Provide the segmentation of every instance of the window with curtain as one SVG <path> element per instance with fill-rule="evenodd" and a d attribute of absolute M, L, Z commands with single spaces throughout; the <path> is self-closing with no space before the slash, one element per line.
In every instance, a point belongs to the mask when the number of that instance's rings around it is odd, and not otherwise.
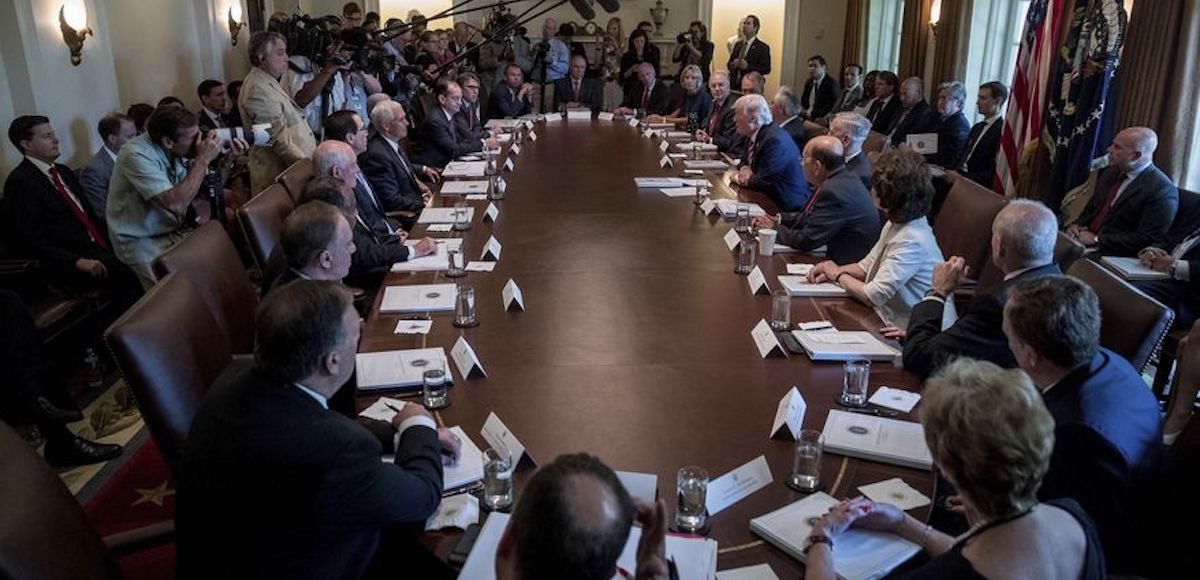
<path fill-rule="evenodd" d="M 986 82 L 997 80 L 1009 87 L 1013 77 L 1023 24 L 1031 0 L 975 0 L 970 30 L 975 31 L 995 31 L 990 34 L 972 34 L 969 40 L 968 62 L 964 84 L 967 90 L 968 99 L 964 106 L 964 113 L 971 122 L 978 122 L 975 100 L 978 86 Z"/>
<path fill-rule="evenodd" d="M 870 2 L 867 35 L 867 56 L 865 64 L 867 70 L 897 70 L 899 63 L 900 34 L 904 0 L 874 0 Z"/>

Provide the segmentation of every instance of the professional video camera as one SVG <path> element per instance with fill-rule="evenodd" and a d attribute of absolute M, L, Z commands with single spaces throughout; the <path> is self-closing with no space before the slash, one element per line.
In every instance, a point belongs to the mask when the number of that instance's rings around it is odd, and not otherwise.
<path fill-rule="evenodd" d="M 396 69 L 395 58 L 388 54 L 380 43 L 373 41 L 367 32 L 358 28 L 337 31 L 333 28 L 341 21 L 335 16 L 314 17 L 298 14 L 283 20 L 271 21 L 270 29 L 283 35 L 286 40 L 288 53 L 305 57 L 318 67 L 331 63 L 375 75 L 380 75 Z"/>
<path fill-rule="evenodd" d="M 519 21 L 516 15 L 512 14 L 506 6 L 500 6 L 493 9 L 486 19 L 484 30 L 487 36 L 494 42 L 511 44 L 518 27 Z"/>

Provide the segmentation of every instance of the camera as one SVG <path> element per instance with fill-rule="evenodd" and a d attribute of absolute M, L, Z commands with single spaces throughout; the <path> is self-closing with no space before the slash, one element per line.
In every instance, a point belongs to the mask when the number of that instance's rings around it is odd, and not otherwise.
<path fill-rule="evenodd" d="M 316 66 L 332 64 L 375 75 L 391 72 L 395 66 L 395 59 L 386 53 L 381 44 L 372 40 L 369 34 L 361 29 L 349 29 L 336 32 L 331 28 L 338 22 L 336 17 L 331 16 L 315 18 L 305 15 L 294 15 L 285 20 L 272 22 L 269 28 L 285 37 L 289 55 L 304 56 Z"/>
<path fill-rule="evenodd" d="M 690 43 L 692 39 L 691 32 L 685 32 L 677 35 L 677 44 L 685 44 Z"/>
<path fill-rule="evenodd" d="M 270 139 L 269 130 L 271 125 L 266 123 L 255 124 L 248 130 L 243 127 L 236 127 L 218 128 L 211 130 L 217 134 L 220 148 L 223 153 L 229 150 L 234 139 L 241 139 L 251 146 L 267 146 Z"/>

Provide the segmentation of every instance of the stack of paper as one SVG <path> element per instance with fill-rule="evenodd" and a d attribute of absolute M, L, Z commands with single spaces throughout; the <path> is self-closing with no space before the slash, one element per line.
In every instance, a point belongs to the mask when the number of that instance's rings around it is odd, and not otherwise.
<path fill-rule="evenodd" d="M 488 191 L 489 181 L 445 181 L 440 190 L 440 194 L 446 195 L 486 194 Z"/>
<path fill-rule="evenodd" d="M 483 453 L 459 425 L 450 428 L 451 432 L 459 438 L 462 443 L 460 458 L 457 462 L 448 465 L 443 462 L 443 491 L 450 491 L 483 480 L 484 466 Z M 384 455 L 381 460 L 386 463 L 394 462 L 394 455 Z"/>
<path fill-rule="evenodd" d="M 777 280 L 789 291 L 790 296 L 811 297 L 837 297 L 848 296 L 846 290 L 834 282 L 808 283 L 806 276 L 794 275 L 780 275 Z M 774 251 L 779 252 L 778 244 Z"/>
<path fill-rule="evenodd" d="M 486 161 L 451 161 L 444 169 L 442 173 L 443 177 L 481 177 L 485 175 L 486 169 Z"/>
<path fill-rule="evenodd" d="M 1150 280 L 1169 279 L 1169 274 L 1157 271 L 1142 265 L 1138 258 L 1105 256 L 1100 259 L 1102 264 L 1128 281 Z"/>
<path fill-rule="evenodd" d="M 869 332 L 861 331 L 810 331 L 795 330 L 791 332 L 812 361 L 820 361 L 875 360 L 892 362 L 902 355 L 899 351 L 881 341 Z"/>
<path fill-rule="evenodd" d="M 670 177 L 635 177 L 635 184 L 640 189 L 668 189 L 682 186 L 684 181 L 680 178 Z"/>
<path fill-rule="evenodd" d="M 697 142 L 685 142 L 676 144 L 675 147 L 681 151 L 690 151 L 697 149 L 707 152 L 717 151 L 718 147 L 714 144 Z"/>
<path fill-rule="evenodd" d="M 719 199 L 714 202 L 717 208 L 724 218 L 735 217 L 738 206 L 744 206 L 749 208 L 749 213 L 751 217 L 765 216 L 766 213 L 759 205 L 752 203 L 739 202 L 733 199 Z"/>
<path fill-rule="evenodd" d="M 592 117 L 592 113 L 590 109 L 585 108 L 567 109 L 567 120 L 586 120 L 590 121 Z"/>
<path fill-rule="evenodd" d="M 385 314 L 415 312 L 429 312 L 450 311 L 454 309 L 457 288 L 455 284 L 430 284 L 432 285 L 389 286 L 385 288 L 379 311 Z"/>
<path fill-rule="evenodd" d="M 495 119 L 488 121 L 488 125 L 494 124 L 505 130 L 510 130 L 524 123 L 524 121 L 520 119 Z"/>
<path fill-rule="evenodd" d="M 444 348 L 439 348 L 415 349 L 362 353 L 356 354 L 356 375 L 358 389 L 366 391 L 396 388 L 419 387 L 423 384 L 423 372 L 435 368 L 445 369 L 448 378 L 450 373 Z"/>
<path fill-rule="evenodd" d="M 719 160 L 685 160 L 684 165 L 686 169 L 713 170 L 724 170 L 730 167 L 726 162 Z"/>
<path fill-rule="evenodd" d="M 674 558 L 679 571 L 679 578 L 687 580 L 714 580 L 716 576 L 717 542 L 712 539 L 667 535 L 666 550 L 668 558 Z M 495 559 L 498 545 L 511 515 L 493 511 L 487 518 L 461 571 L 459 578 L 474 580 L 495 580 Z M 636 569 L 636 552 L 642 529 L 636 526 L 631 529 L 628 540 L 618 561 L 618 568 L 632 577 Z"/>
<path fill-rule="evenodd" d="M 920 423 L 885 418 L 872 415 L 846 412 L 834 409 L 830 411 L 823 429 L 824 449 L 828 452 L 919 469 L 932 469 L 932 459 L 924 438 L 923 428 Z"/>
<path fill-rule="evenodd" d="M 837 547 L 834 553 L 834 569 L 838 577 L 844 580 L 871 580 L 882 577 L 920 551 L 920 547 L 894 534 L 852 527 L 838 536 Z M 806 541 L 812 530 L 811 522 L 822 516 L 839 502 L 824 492 L 818 492 L 775 511 L 751 520 L 751 530 L 769 542 L 798 560 L 807 561 L 803 551 Z"/>
<path fill-rule="evenodd" d="M 436 271 L 447 270 L 449 266 L 448 249 L 452 247 L 461 247 L 463 238 L 438 238 L 435 252 L 424 256 L 411 258 L 406 261 L 393 264 L 391 271 L 398 272 Z M 404 244 L 410 248 L 410 257 L 412 254 L 412 249 L 416 244 L 417 240 L 406 240 Z"/>
<path fill-rule="evenodd" d="M 435 208 L 425 208 L 421 213 L 416 223 L 420 224 L 443 223 L 453 224 L 455 220 L 455 214 L 456 208 L 452 207 L 437 207 Z M 473 221 L 474 215 L 474 207 L 467 207 L 466 209 L 468 222 Z"/>

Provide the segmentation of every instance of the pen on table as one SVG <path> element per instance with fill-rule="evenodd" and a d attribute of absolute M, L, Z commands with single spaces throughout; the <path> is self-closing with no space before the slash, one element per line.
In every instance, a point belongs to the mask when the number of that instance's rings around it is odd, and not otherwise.
<path fill-rule="evenodd" d="M 845 411 L 855 413 L 872 415 L 882 417 L 893 417 L 898 416 L 899 412 L 870 408 L 843 407 Z"/>
<path fill-rule="evenodd" d="M 446 498 L 464 494 L 470 494 L 483 488 L 483 484 L 480 482 L 460 488 L 448 491 L 443 493 L 441 497 Z"/>

